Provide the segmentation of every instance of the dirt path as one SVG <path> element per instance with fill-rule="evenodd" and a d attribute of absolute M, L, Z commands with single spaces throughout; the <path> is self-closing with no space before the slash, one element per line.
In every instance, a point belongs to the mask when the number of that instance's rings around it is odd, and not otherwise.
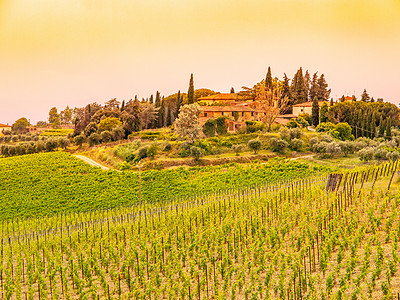
<path fill-rule="evenodd" d="M 76 157 L 79 159 L 80 159 L 91 165 L 96 167 L 100 167 L 103 170 L 109 170 L 109 168 L 103 165 L 102 165 L 91 159 L 82 155 L 73 155 Z"/>

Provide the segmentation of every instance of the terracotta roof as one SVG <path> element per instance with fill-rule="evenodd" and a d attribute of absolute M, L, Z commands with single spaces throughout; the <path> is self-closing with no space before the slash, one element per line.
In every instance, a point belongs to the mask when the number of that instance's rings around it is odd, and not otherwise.
<path fill-rule="evenodd" d="M 12 126 L 4 124 L 1 124 L 0 122 L 0 127 L 12 127 Z"/>
<path fill-rule="evenodd" d="M 278 117 L 273 121 L 278 124 L 285 125 L 289 122 L 289 120 L 285 118 L 280 118 Z"/>
<path fill-rule="evenodd" d="M 278 115 L 277 118 L 288 118 L 288 119 L 292 118 L 296 118 L 297 116 L 293 114 L 285 114 L 283 115 Z"/>
<path fill-rule="evenodd" d="M 234 94 L 223 93 L 219 93 L 221 94 L 216 94 L 208 96 L 198 98 L 198 101 L 207 100 L 213 100 L 217 101 L 224 100 L 230 100 L 235 101 L 237 97 L 237 95 L 233 93 Z"/>
<path fill-rule="evenodd" d="M 254 112 L 255 110 L 245 106 L 200 106 L 201 111 L 206 112 Z"/>
<path fill-rule="evenodd" d="M 312 107 L 312 103 L 314 102 L 305 102 L 303 103 L 298 104 L 292 106 L 294 107 Z M 319 106 L 322 106 L 323 102 L 321 101 L 318 102 Z"/>

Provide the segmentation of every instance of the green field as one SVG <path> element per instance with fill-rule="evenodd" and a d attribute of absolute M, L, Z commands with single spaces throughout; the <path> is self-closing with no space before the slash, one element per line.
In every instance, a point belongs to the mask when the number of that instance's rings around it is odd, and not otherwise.
<path fill-rule="evenodd" d="M 0 158 L 0 220 L 30 217 L 46 216 L 58 213 L 66 213 L 133 205 L 138 203 L 138 172 L 128 172 L 104 171 L 90 166 L 67 153 L 58 152 L 27 155 L 18 157 Z M 324 167 L 312 167 L 307 164 L 294 161 L 288 162 L 283 159 L 273 159 L 265 163 L 258 162 L 246 165 L 234 164 L 216 166 L 186 168 L 180 168 L 172 170 L 146 171 L 142 173 L 142 198 L 144 202 L 150 203 L 224 190 L 245 188 L 252 186 L 307 176 L 316 176 L 328 170 Z"/>
<path fill-rule="evenodd" d="M 400 200 L 397 177 L 387 194 L 388 181 L 399 165 L 387 164 L 352 173 L 342 181 L 337 192 L 326 193 L 324 185 L 313 185 L 300 174 L 296 181 L 288 182 L 276 190 L 276 185 L 225 194 L 203 195 L 194 202 L 175 201 L 162 208 L 148 203 L 142 207 L 119 208 L 111 210 L 98 210 L 86 213 L 55 214 L 51 217 L 9 220 L 0 222 L 0 234 L 2 238 L 0 273 L 1 298 L 7 299 L 392 299 L 400 289 L 398 243 L 400 236 Z M 41 164 L 59 183 L 59 177 L 71 174 L 101 178 L 101 172 L 88 167 L 67 155 L 27 156 L 29 163 Z M 6 159 L 7 163 L 22 167 L 23 162 Z M 129 175 L 110 172 L 108 178 Z M 278 161 L 273 164 L 279 170 L 285 167 Z M 30 180 L 34 180 L 33 172 L 26 175 Z M 265 165 L 255 165 L 254 169 L 260 170 Z M 292 168 L 292 162 L 284 168 Z"/>

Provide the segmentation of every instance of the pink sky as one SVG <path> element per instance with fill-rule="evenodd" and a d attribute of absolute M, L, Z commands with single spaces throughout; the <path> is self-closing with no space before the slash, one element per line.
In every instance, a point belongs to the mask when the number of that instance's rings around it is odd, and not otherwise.
<path fill-rule="evenodd" d="M 126 99 L 147 97 L 159 90 L 163 96 L 180 90 L 186 92 L 190 74 L 194 72 L 195 88 L 207 87 L 221 92 L 228 92 L 232 86 L 237 91 L 244 85 L 250 86 L 264 78 L 267 68 L 271 65 L 273 75 L 282 78 L 284 71 L 291 78 L 300 66 L 312 72 L 324 73 L 335 99 L 343 94 L 359 96 L 364 88 L 373 96 L 398 104 L 400 100 L 400 1 L 288 0 L 219 0 L 158 0 L 113 0 L 0 0 L 0 123 L 12 123 L 20 117 L 27 117 L 33 123 L 47 119 L 49 109 L 54 106 L 61 110 L 68 106 L 83 106 L 92 101 L 103 103 L 111 98 Z"/>

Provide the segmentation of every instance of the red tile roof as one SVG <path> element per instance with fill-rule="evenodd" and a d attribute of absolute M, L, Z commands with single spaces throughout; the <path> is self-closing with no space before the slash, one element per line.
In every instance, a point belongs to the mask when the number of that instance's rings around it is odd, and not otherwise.
<path fill-rule="evenodd" d="M 4 124 L 1 124 L 0 122 L 0 127 L 10 127 L 11 129 L 12 126 Z"/>
<path fill-rule="evenodd" d="M 254 112 L 255 110 L 245 106 L 200 106 L 200 109 L 204 112 Z"/>
<path fill-rule="evenodd" d="M 294 107 L 312 107 L 312 103 L 314 102 L 305 102 L 303 103 L 298 104 L 292 106 Z M 322 106 L 323 102 L 321 101 L 318 102 L 319 106 Z"/>

